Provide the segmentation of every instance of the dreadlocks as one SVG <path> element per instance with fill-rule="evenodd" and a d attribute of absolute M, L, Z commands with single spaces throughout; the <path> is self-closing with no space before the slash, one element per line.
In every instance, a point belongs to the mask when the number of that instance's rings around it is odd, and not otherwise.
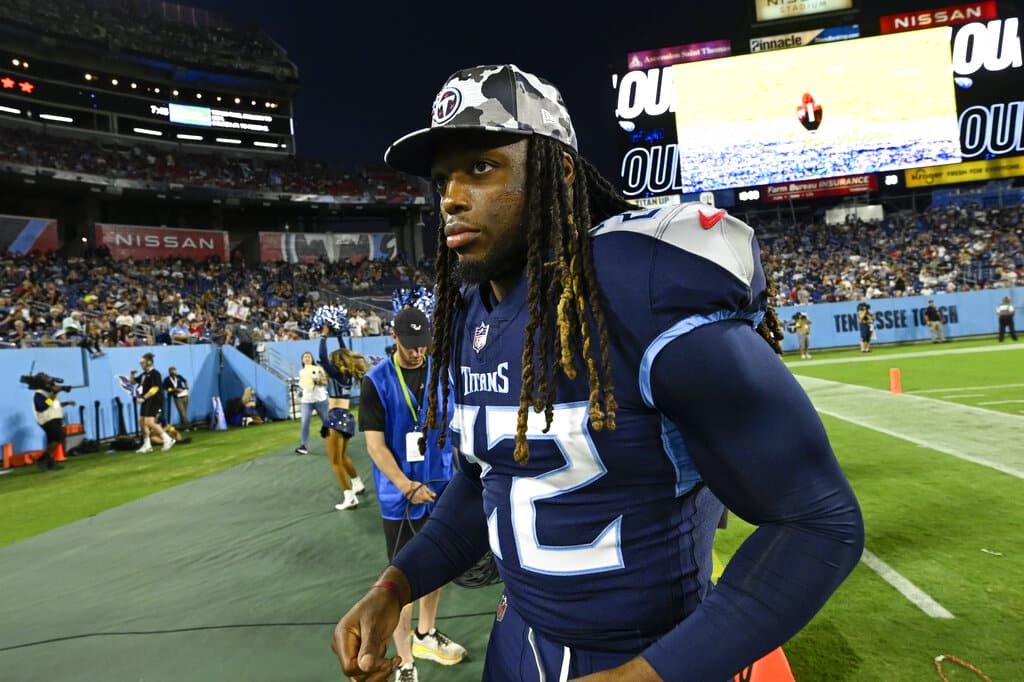
<path fill-rule="evenodd" d="M 523 221 L 526 232 L 527 320 L 522 359 L 522 381 L 514 455 L 517 462 L 526 463 L 529 457 L 526 434 L 529 409 L 546 414 L 545 433 L 551 424 L 559 371 L 569 379 L 575 379 L 579 370 L 585 371 L 589 389 L 589 420 L 595 430 L 615 429 L 616 404 L 610 359 L 608 331 L 593 263 L 589 230 L 594 226 L 618 214 L 636 209 L 588 162 L 562 143 L 548 137 L 533 135 L 528 140 L 526 190 Z M 427 393 L 428 405 L 424 430 L 438 428 L 437 399 L 439 383 L 444 404 L 440 424 L 447 424 L 450 387 L 446 380 L 452 359 L 453 321 L 460 302 L 459 282 L 455 270 L 458 255 L 446 246 L 444 231 L 439 229 L 436 266 L 435 344 Z M 780 353 L 781 325 L 771 308 L 757 331 Z M 571 187 L 565 182 L 563 155 L 567 152 L 573 157 L 575 173 Z M 447 437 L 443 428 L 438 438 L 442 447 Z"/>

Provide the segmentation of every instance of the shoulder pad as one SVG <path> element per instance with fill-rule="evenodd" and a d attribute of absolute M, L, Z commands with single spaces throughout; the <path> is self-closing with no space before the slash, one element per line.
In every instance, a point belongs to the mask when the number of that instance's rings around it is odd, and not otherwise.
<path fill-rule="evenodd" d="M 671 246 L 707 259 L 730 273 L 748 287 L 752 282 L 755 272 L 755 263 L 753 245 L 754 230 L 742 221 L 730 215 L 723 209 L 717 209 L 698 202 L 692 202 L 676 206 L 623 213 L 608 220 L 593 229 L 590 234 L 595 237 L 617 232 L 629 232 L 659 240 Z"/>

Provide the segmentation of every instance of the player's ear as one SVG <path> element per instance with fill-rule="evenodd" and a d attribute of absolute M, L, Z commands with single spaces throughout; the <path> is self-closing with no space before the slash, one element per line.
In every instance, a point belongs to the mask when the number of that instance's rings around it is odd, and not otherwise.
<path fill-rule="evenodd" d="M 563 171 L 564 177 L 567 187 L 571 190 L 575 177 L 575 163 L 573 157 L 567 152 L 563 152 Z"/>

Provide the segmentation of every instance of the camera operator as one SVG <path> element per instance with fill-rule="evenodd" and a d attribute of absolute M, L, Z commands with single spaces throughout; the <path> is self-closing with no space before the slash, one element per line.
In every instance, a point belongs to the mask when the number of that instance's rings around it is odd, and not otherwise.
<path fill-rule="evenodd" d="M 53 459 L 58 446 L 62 446 L 64 442 L 63 406 L 57 395 L 62 391 L 71 391 L 70 387 L 61 386 L 62 379 L 49 376 L 43 373 L 21 377 L 22 381 L 35 391 L 33 399 L 36 421 L 45 432 L 47 440 L 46 453 L 35 462 L 40 471 L 60 470 L 64 467 Z M 74 405 L 74 401 L 69 401 L 63 405 Z"/>
<path fill-rule="evenodd" d="M 130 376 L 140 387 L 136 400 L 140 405 L 140 416 L 143 441 L 141 447 L 135 452 L 142 453 L 151 452 L 153 448 L 150 439 L 150 433 L 154 432 L 161 437 L 163 444 L 162 450 L 167 451 L 173 446 L 175 442 L 156 421 L 161 411 L 163 400 L 161 393 L 161 375 L 154 367 L 154 355 L 148 352 L 142 356 L 140 363 L 143 373 L 137 377 L 134 369 L 130 371 Z"/>

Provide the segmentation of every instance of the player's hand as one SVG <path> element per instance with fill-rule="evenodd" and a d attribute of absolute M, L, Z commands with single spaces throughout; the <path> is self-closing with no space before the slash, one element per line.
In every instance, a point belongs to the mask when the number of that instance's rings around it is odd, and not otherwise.
<path fill-rule="evenodd" d="M 324 337 L 328 337 L 330 334 L 330 329 L 329 325 L 325 324 L 323 324 L 320 331 L 320 335 Z"/>
<path fill-rule="evenodd" d="M 338 658 L 343 672 L 352 680 L 360 682 L 384 682 L 401 664 L 401 656 L 386 657 L 387 650 L 401 613 L 402 605 L 396 595 L 389 590 L 376 588 L 370 590 L 339 622 L 335 628 L 331 647 Z"/>
<path fill-rule="evenodd" d="M 436 498 L 435 492 L 421 482 L 409 480 L 405 493 L 405 497 L 413 504 L 422 504 L 434 502 Z"/>

